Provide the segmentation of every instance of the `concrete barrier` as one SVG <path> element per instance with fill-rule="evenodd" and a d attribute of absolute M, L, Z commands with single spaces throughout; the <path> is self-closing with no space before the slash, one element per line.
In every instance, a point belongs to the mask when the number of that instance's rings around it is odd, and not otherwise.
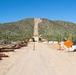
<path fill-rule="evenodd" d="M 69 48 L 69 51 L 74 51 L 76 49 L 76 45 L 71 45 L 73 46 Z"/>

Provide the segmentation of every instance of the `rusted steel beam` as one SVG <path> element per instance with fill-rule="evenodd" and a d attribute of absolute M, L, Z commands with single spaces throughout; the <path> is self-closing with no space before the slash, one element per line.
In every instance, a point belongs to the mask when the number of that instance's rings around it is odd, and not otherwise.
<path fill-rule="evenodd" d="M 9 56 L 4 54 L 0 54 L 0 58 L 3 57 L 9 57 Z"/>
<path fill-rule="evenodd" d="M 1 50 L 0 51 L 1 52 L 14 52 L 14 49 L 3 49 Z"/>

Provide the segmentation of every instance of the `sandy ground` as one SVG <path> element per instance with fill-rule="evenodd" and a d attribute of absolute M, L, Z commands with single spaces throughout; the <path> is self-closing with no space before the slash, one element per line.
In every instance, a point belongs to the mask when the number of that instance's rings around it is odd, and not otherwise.
<path fill-rule="evenodd" d="M 34 48 L 34 43 L 30 43 L 28 47 L 23 47 L 22 49 L 16 50 L 13 54 L 12 52 L 10 53 L 6 53 L 11 57 L 7 58 L 4 58 L 4 59 L 0 61 L 0 75 L 76 75 L 76 53 L 74 52 L 67 52 L 64 50 L 56 50 L 56 45 L 49 44 L 39 43 L 35 43 L 35 51 Z"/>

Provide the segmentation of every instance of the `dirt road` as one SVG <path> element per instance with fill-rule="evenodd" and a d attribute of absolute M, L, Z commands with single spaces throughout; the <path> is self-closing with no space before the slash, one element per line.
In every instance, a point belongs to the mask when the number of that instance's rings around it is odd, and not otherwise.
<path fill-rule="evenodd" d="M 4 75 L 76 75 L 76 53 L 72 53 L 68 52 L 70 53 L 67 52 L 55 50 L 51 48 L 47 45 L 43 43 L 35 43 L 36 48 L 34 49 L 36 50 L 33 49 L 34 45 L 33 43 L 30 43 L 28 49 L 27 47 L 27 52 L 24 53 L 17 59 L 18 60 L 14 62 L 13 65 Z M 13 62 L 13 59 L 12 60 Z"/>

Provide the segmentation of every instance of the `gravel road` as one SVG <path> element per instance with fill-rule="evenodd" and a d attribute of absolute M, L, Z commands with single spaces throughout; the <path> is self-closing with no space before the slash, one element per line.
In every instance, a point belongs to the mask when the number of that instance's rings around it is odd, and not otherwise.
<path fill-rule="evenodd" d="M 16 59 L 14 55 L 14 57 L 11 61 L 11 63 L 14 59 L 16 60 L 12 63 L 11 64 L 11 68 L 8 67 L 8 69 L 4 74 L 0 74 L 1 75 L 76 75 L 76 62 L 75 64 L 76 60 L 76 53 L 69 52 L 59 51 L 49 47 L 49 46 L 43 43 L 40 43 L 36 42 L 35 45 L 35 51 L 34 48 L 34 43 L 29 43 L 29 46 L 26 48 L 21 48 L 24 49 L 19 51 L 21 51 L 20 53 L 22 54 L 16 53 L 17 59 Z M 13 63 L 13 67 L 12 65 Z M 25 49 L 27 50 L 24 50 Z M 8 59 L 9 61 L 9 58 Z"/>

